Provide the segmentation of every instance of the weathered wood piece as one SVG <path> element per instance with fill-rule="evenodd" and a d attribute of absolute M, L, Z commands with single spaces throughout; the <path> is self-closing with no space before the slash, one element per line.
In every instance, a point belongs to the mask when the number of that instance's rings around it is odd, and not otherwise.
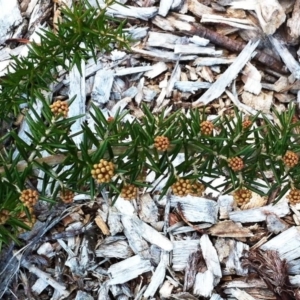
<path fill-rule="evenodd" d="M 254 51 L 258 45 L 259 41 L 253 43 L 249 42 L 247 46 L 243 50 L 232 64 L 218 79 L 198 100 L 193 103 L 193 107 L 196 107 L 200 105 L 200 103 L 205 105 L 222 95 L 226 88 L 238 74 L 249 60 L 250 60 L 252 56 Z"/>
<path fill-rule="evenodd" d="M 280 256 L 281 259 L 286 259 L 288 263 L 289 262 L 300 258 L 300 228 L 295 226 L 294 226 L 276 236 L 266 243 L 261 246 L 260 249 L 265 250 L 273 250 L 277 251 Z"/>
<path fill-rule="evenodd" d="M 270 205 L 252 209 L 241 211 L 234 211 L 229 213 L 229 217 L 232 221 L 237 222 L 244 223 L 265 221 L 268 215 L 268 214 L 272 213 L 278 215 L 276 216 L 281 217 L 285 216 L 290 213 L 290 210 L 288 205 L 286 201 L 281 201 L 274 205 Z"/>
<path fill-rule="evenodd" d="M 22 22 L 22 18 L 21 14 L 17 0 L 13 0 L 9 1 L 1 0 L 0 3 L 1 10 L 0 11 L 0 44 L 4 44 L 5 40 L 11 37 L 12 33 L 11 29 L 15 26 L 17 26 Z"/>
<path fill-rule="evenodd" d="M 219 15 L 209 14 L 203 14 L 201 19 L 201 23 L 220 23 L 228 25 L 234 27 L 242 29 L 255 30 L 257 30 L 257 28 L 254 23 L 250 20 L 244 19 L 232 18 L 224 17 Z"/>
<path fill-rule="evenodd" d="M 96 105 L 104 104 L 108 102 L 111 91 L 112 86 L 114 77 L 114 72 L 111 70 L 99 70 L 96 74 L 95 78 L 92 92 L 91 96 L 94 103 Z"/>
<path fill-rule="evenodd" d="M 179 207 L 182 211 L 186 219 L 191 222 L 204 222 L 208 223 L 215 224 L 217 220 L 218 206 L 215 201 L 199 197 L 194 197 L 189 195 L 185 197 L 171 196 L 171 207 Z"/>
<path fill-rule="evenodd" d="M 138 255 L 134 256 L 120 262 L 114 264 L 109 267 L 108 271 L 111 276 L 111 278 L 107 284 L 112 285 L 124 283 L 129 281 L 133 279 L 146 272 L 150 272 L 153 268 L 151 265 L 150 261 L 147 259 L 143 259 Z"/>
<path fill-rule="evenodd" d="M 275 38 L 271 36 L 269 38 L 271 42 L 289 70 L 294 76 L 296 79 L 300 79 L 300 66 L 299 64 L 291 54 L 287 48 Z"/>

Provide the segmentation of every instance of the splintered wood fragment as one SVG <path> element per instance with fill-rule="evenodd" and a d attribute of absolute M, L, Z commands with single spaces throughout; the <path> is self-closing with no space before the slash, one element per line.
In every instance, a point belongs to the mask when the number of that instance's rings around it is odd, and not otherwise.
<path fill-rule="evenodd" d="M 139 67 L 135 67 L 119 69 L 116 70 L 115 73 L 116 76 L 121 76 L 133 74 L 138 73 L 149 71 L 151 71 L 153 68 L 153 66 L 141 66 Z"/>
<path fill-rule="evenodd" d="M 179 204 L 182 211 L 186 219 L 190 222 L 205 222 L 213 224 L 217 223 L 218 206 L 216 202 L 212 200 L 207 199 L 200 197 L 194 197 L 189 195 L 185 197 L 181 197 L 172 195 L 171 198 L 171 207 L 175 207 Z"/>
<path fill-rule="evenodd" d="M 289 228 L 288 224 L 279 218 L 277 215 L 273 214 L 269 214 L 266 219 L 266 223 L 268 231 L 273 233 L 276 234 L 277 234 L 286 230 Z"/>
<path fill-rule="evenodd" d="M 100 70 L 96 73 L 93 88 L 91 95 L 92 100 L 94 101 L 96 105 L 108 103 L 110 95 L 114 77 L 114 71 L 112 70 L 102 70 L 104 69 Z"/>
<path fill-rule="evenodd" d="M 248 44 L 242 51 L 231 65 L 217 80 L 198 100 L 193 103 L 193 107 L 196 107 L 202 104 L 206 105 L 217 98 L 222 95 L 226 88 L 234 79 L 239 73 L 245 65 L 251 58 L 255 50 L 259 43 L 259 41 L 253 42 L 255 43 L 249 42 Z"/>
<path fill-rule="evenodd" d="M 212 291 L 214 288 L 213 280 L 214 282 L 214 277 L 211 271 L 209 270 L 207 270 L 203 272 L 198 272 L 198 274 L 196 276 L 193 290 L 193 294 L 198 296 L 207 297 L 211 296 Z"/>
<path fill-rule="evenodd" d="M 242 29 L 254 30 L 258 29 L 257 28 L 253 23 L 252 21 L 245 19 L 232 18 L 224 17 L 219 15 L 209 14 L 203 14 L 201 19 L 201 23 L 220 23 L 228 25 L 234 27 Z"/>
<path fill-rule="evenodd" d="M 229 64 L 233 63 L 236 59 L 236 57 L 225 58 L 215 57 L 199 57 L 194 61 L 193 65 L 200 66 L 211 66 L 223 64 Z"/>
<path fill-rule="evenodd" d="M 284 62 L 289 71 L 293 74 L 296 79 L 300 79 L 300 66 L 299 64 L 292 55 L 286 47 L 287 46 L 285 46 L 275 38 L 271 36 L 268 37 L 275 48 L 277 52 L 280 56 Z"/>
<path fill-rule="evenodd" d="M 174 1 L 175 0 L 164 0 L 166 1 L 161 1 L 159 7 L 158 14 L 164 17 L 167 15 Z"/>
<path fill-rule="evenodd" d="M 216 241 L 215 246 L 217 250 L 219 259 L 221 263 L 226 266 L 222 270 L 223 275 L 229 275 L 234 274 L 244 276 L 248 274 L 248 268 L 242 266 L 241 258 L 245 256 L 245 251 L 249 251 L 249 246 L 241 242 L 238 242 L 232 239 L 227 239 L 221 238 Z"/>
<path fill-rule="evenodd" d="M 39 278 L 43 280 L 53 287 L 56 291 L 57 290 L 62 297 L 67 297 L 71 294 L 70 293 L 66 288 L 66 287 L 55 280 L 47 273 L 41 270 L 34 265 L 29 262 L 25 259 L 23 259 L 22 255 L 19 254 L 15 256 L 21 263 L 22 266 L 29 270 L 29 272 L 33 273 L 34 274 Z"/>
<path fill-rule="evenodd" d="M 230 51 L 237 52 L 241 52 L 246 45 L 246 44 L 242 42 L 236 41 L 226 36 L 222 35 L 199 24 L 194 23 L 192 24 L 180 21 L 175 22 L 177 23 L 173 23 L 174 27 L 180 30 L 184 33 L 188 35 L 197 35 L 201 37 L 209 39 L 211 43 L 222 47 Z M 273 57 L 261 51 L 255 50 L 256 54 L 254 58 L 257 61 L 263 64 L 269 68 L 280 73 L 287 74 L 286 70 L 282 63 Z"/>
<path fill-rule="evenodd" d="M 151 278 L 150 284 L 148 286 L 143 296 L 144 298 L 153 297 L 160 285 L 162 284 L 166 274 L 166 269 L 164 261 L 162 259 L 156 269 Z"/>
<path fill-rule="evenodd" d="M 96 215 L 95 222 L 104 235 L 110 235 L 110 232 L 106 224 L 103 220 L 101 216 L 99 214 L 97 217 Z"/>
<path fill-rule="evenodd" d="M 168 252 L 173 250 L 173 245 L 171 241 L 166 237 L 152 227 L 141 220 L 135 216 L 132 216 L 132 221 L 134 225 L 136 230 L 145 240 L 154 245 L 155 245 Z"/>
<path fill-rule="evenodd" d="M 218 217 L 221 219 L 228 219 L 229 215 L 229 212 L 233 210 L 234 201 L 233 196 L 229 195 L 222 195 L 218 198 L 219 212 L 220 216 Z"/>
<path fill-rule="evenodd" d="M 189 38 L 189 41 L 199 46 L 207 46 L 209 44 L 209 40 L 204 38 L 202 38 L 198 36 L 194 35 L 193 37 Z"/>
<path fill-rule="evenodd" d="M 101 244 L 97 250 L 95 250 L 95 253 L 97 257 L 105 257 L 120 258 L 125 259 L 129 257 L 133 256 L 133 252 L 126 241 L 121 239 L 118 239 L 106 238 Z"/>
<path fill-rule="evenodd" d="M 140 205 L 139 216 L 142 221 L 149 223 L 156 223 L 158 220 L 158 216 L 159 216 L 158 212 L 158 208 L 155 203 L 150 194 L 148 193 L 144 193 L 140 198 Z"/>
<path fill-rule="evenodd" d="M 175 65 L 174 67 L 171 75 L 170 78 L 166 87 L 166 97 L 170 97 L 173 91 L 174 86 L 175 82 L 176 82 L 180 79 L 181 69 L 180 65 L 179 64 L 179 60 L 178 60 Z"/>
<path fill-rule="evenodd" d="M 215 248 L 209 238 L 207 234 L 203 234 L 201 238 L 200 239 L 200 245 L 202 252 L 203 257 L 205 261 L 208 271 L 210 271 L 213 276 L 213 286 L 216 286 L 219 282 L 222 275 L 219 259 Z"/>
<path fill-rule="evenodd" d="M 183 292 L 179 293 L 173 294 L 170 296 L 170 299 L 185 300 L 197 300 L 200 298 L 195 297 L 191 294 L 187 292 Z"/>
<path fill-rule="evenodd" d="M 249 237 L 253 236 L 252 231 L 251 233 L 250 229 L 244 227 L 239 223 L 232 222 L 231 220 L 225 220 L 227 221 L 219 222 L 211 227 L 208 231 L 210 235 L 221 237 L 232 237 L 236 238 Z"/>
<path fill-rule="evenodd" d="M 160 47 L 170 49 L 174 49 L 174 48 L 176 44 L 183 44 L 188 42 L 187 38 L 178 36 L 178 35 L 168 33 L 164 33 L 160 32 L 150 31 L 148 37 L 148 39 L 146 45 L 149 47 Z"/>
<path fill-rule="evenodd" d="M 256 111 L 260 111 L 266 114 L 270 113 L 271 106 L 273 102 L 273 92 L 260 92 L 260 94 L 256 95 L 253 94 L 249 92 L 244 91 L 241 96 L 243 103 L 250 107 L 255 109 Z"/>
<path fill-rule="evenodd" d="M 294 38 L 298 38 L 300 35 L 300 0 L 296 0 L 295 2 L 293 11 L 292 16 L 287 22 L 287 26 L 289 29 L 289 34 Z"/>
<path fill-rule="evenodd" d="M 279 27 L 285 21 L 286 17 L 285 11 L 277 0 L 262 0 L 258 2 L 255 8 L 256 14 L 262 28 L 265 34 L 270 35 L 274 34 L 275 32 Z"/>
<path fill-rule="evenodd" d="M 168 69 L 167 65 L 163 62 L 159 62 L 155 64 L 154 63 L 152 70 L 145 72 L 144 76 L 152 79 L 158 76 L 164 72 Z"/>
<path fill-rule="evenodd" d="M 139 255 L 144 258 L 150 258 L 149 246 L 148 246 L 147 242 L 143 239 L 141 235 L 137 230 L 138 229 L 134 223 L 131 217 L 124 214 L 121 218 L 124 229 L 124 233 L 128 240 L 130 246 L 134 253 Z"/>
<path fill-rule="evenodd" d="M 231 290 L 231 294 L 239 300 L 257 300 L 254 298 L 246 292 L 241 290 L 237 288 L 238 289 L 233 289 Z"/>
<path fill-rule="evenodd" d="M 198 57 L 195 55 L 179 55 L 172 52 L 151 48 L 148 50 L 139 49 L 135 47 L 132 47 L 131 50 L 135 53 L 141 54 L 148 58 L 153 60 L 157 60 L 167 62 L 172 62 L 180 60 L 181 61 L 187 61 L 196 59 Z"/>
<path fill-rule="evenodd" d="M 244 91 L 247 91 L 256 95 L 258 95 L 261 91 L 262 88 L 261 79 L 262 78 L 260 73 L 255 66 L 254 67 L 251 63 L 247 63 L 247 64 L 244 70 L 243 69 L 243 74 L 242 79 L 245 85 L 244 86 Z"/>
<path fill-rule="evenodd" d="M 110 274 L 112 279 L 108 281 L 108 285 L 111 285 L 124 283 L 136 278 L 140 275 L 146 272 L 152 271 L 153 268 L 150 262 L 151 261 L 147 259 L 143 259 L 138 255 L 134 256 L 120 262 L 114 264 L 109 267 L 108 271 Z"/>
<path fill-rule="evenodd" d="M 290 213 L 290 210 L 287 202 L 285 201 L 281 201 L 277 203 L 278 204 L 260 207 L 242 211 L 234 211 L 229 213 L 229 217 L 232 221 L 236 222 L 247 223 L 252 222 L 250 223 L 265 221 L 268 215 L 268 214 L 272 213 L 277 215 L 279 217 L 283 217 Z"/>
<path fill-rule="evenodd" d="M 86 292 L 79 290 L 78 290 L 76 294 L 76 298 L 75 296 L 74 300 L 92 300 L 94 299 L 91 295 Z"/>
<path fill-rule="evenodd" d="M 174 53 L 179 54 L 199 54 L 212 55 L 219 56 L 223 54 L 223 51 L 221 50 L 215 50 L 214 48 L 210 47 L 202 47 L 192 44 L 184 45 L 176 44 L 174 47 Z"/>
<path fill-rule="evenodd" d="M 224 300 L 221 296 L 217 294 L 213 294 L 209 300 Z"/>
<path fill-rule="evenodd" d="M 123 5 L 115 3 L 116 4 L 109 5 L 109 6 L 106 10 L 107 14 L 112 16 L 126 18 L 134 18 L 141 19 L 147 21 L 147 20 L 152 18 L 156 15 L 158 11 L 158 7 L 139 7 L 127 5 Z M 94 7 L 98 9 L 98 2 L 101 8 L 107 7 L 106 1 L 100 0 L 96 1 L 92 4 Z"/>
<path fill-rule="evenodd" d="M 172 269 L 175 271 L 182 271 L 186 268 L 190 254 L 199 250 L 200 246 L 199 240 L 186 240 L 184 241 L 174 241 L 173 244 L 174 249 L 173 247 L 172 265 Z"/>
<path fill-rule="evenodd" d="M 176 81 L 174 85 L 174 88 L 177 89 L 182 92 L 189 92 L 193 93 L 201 89 L 208 89 L 211 85 L 211 83 L 207 82 L 202 82 L 184 81 Z"/>
<path fill-rule="evenodd" d="M 1 3 L 0 18 L 0 44 L 2 45 L 4 44 L 6 39 L 12 36 L 12 28 L 16 27 L 17 26 L 22 22 L 22 18 L 18 2 L 17 0 L 13 0 L 9 1 L 2 1 Z"/>
<path fill-rule="evenodd" d="M 199 1 L 195 0 L 188 0 L 188 10 L 192 12 L 192 13 L 198 17 L 200 17 L 204 14 L 214 14 L 214 10 L 211 8 L 205 5 L 200 3 Z"/>
<path fill-rule="evenodd" d="M 300 228 L 294 226 L 276 236 L 266 243 L 259 248 L 265 251 L 268 250 L 273 250 L 277 251 L 279 255 L 282 260 L 284 259 L 288 262 L 289 262 L 295 259 L 299 259 L 300 257 Z"/>

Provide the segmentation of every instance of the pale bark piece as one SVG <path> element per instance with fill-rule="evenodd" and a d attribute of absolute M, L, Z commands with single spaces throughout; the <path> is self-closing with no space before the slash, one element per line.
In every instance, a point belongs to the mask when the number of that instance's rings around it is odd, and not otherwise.
<path fill-rule="evenodd" d="M 257 95 L 261 92 L 262 87 L 261 82 L 261 78 L 262 78 L 260 73 L 257 69 L 257 68 L 252 65 L 251 63 L 247 63 L 247 64 L 244 70 L 243 69 L 243 74 L 242 79 L 245 85 L 244 86 L 244 91 L 246 91 L 254 94 Z"/>
<path fill-rule="evenodd" d="M 139 216 L 142 221 L 149 223 L 156 223 L 158 220 L 158 209 L 153 199 L 149 193 L 144 193 L 140 198 L 140 205 Z"/>
<path fill-rule="evenodd" d="M 96 105 L 99 104 L 104 104 L 108 102 L 109 100 L 110 95 L 114 77 L 114 71 L 110 70 L 99 70 L 96 74 L 94 82 L 93 90 L 91 95 L 92 99 Z"/>
<path fill-rule="evenodd" d="M 11 37 L 12 33 L 11 29 L 15 26 L 17 26 L 22 22 L 22 18 L 18 2 L 17 0 L 12 0 L 8 1 L 4 0 L 0 0 L 0 8 L 1 6 L 0 15 L 0 44 L 4 44 L 5 40 Z"/>
<path fill-rule="evenodd" d="M 86 99 L 85 90 L 85 64 L 83 60 L 81 62 L 81 74 L 75 64 L 70 72 L 69 99 L 75 98 L 71 105 L 69 107 L 68 117 L 72 117 L 80 115 L 85 115 L 86 111 L 85 104 Z M 72 124 L 71 129 L 72 134 L 79 132 L 83 129 L 81 126 L 85 120 L 85 117 L 81 117 Z M 78 146 L 82 141 L 82 133 L 72 138 Z"/>
<path fill-rule="evenodd" d="M 259 43 L 259 40 L 253 43 L 249 42 L 247 45 L 238 56 L 236 59 L 218 79 L 198 100 L 193 103 L 193 107 L 196 107 L 202 104 L 206 105 L 217 98 L 222 95 L 226 88 L 238 74 L 249 60 L 250 60 L 255 50 Z"/>
<path fill-rule="evenodd" d="M 104 235 L 110 235 L 110 232 L 106 224 L 103 220 L 101 216 L 99 214 L 97 217 L 96 215 L 95 222 Z"/>
<path fill-rule="evenodd" d="M 193 37 L 189 38 L 189 41 L 199 46 L 207 46 L 209 44 L 209 40 L 195 35 Z"/>
<path fill-rule="evenodd" d="M 133 252 L 126 241 L 124 240 L 118 240 L 114 241 L 110 239 L 105 239 L 104 241 L 95 252 L 95 253 L 97 257 L 114 258 L 120 258 L 125 259 L 129 257 L 133 256 Z"/>
<path fill-rule="evenodd" d="M 207 234 L 203 234 L 201 238 L 200 239 L 200 245 L 202 252 L 203 257 L 205 261 L 208 271 L 212 272 L 213 278 L 213 286 L 216 286 L 219 282 L 222 275 L 220 264 L 216 249 L 215 248 L 209 238 Z"/>
<path fill-rule="evenodd" d="M 170 97 L 174 87 L 175 82 L 176 82 L 180 79 L 181 69 L 180 65 L 178 60 L 173 70 L 167 85 L 166 90 L 166 96 L 169 97 Z"/>
<path fill-rule="evenodd" d="M 176 81 L 174 85 L 174 88 L 179 90 L 180 91 L 185 92 L 189 92 L 193 93 L 201 89 L 208 89 L 211 85 L 211 83 L 207 82 L 201 82 L 183 81 Z"/>
<path fill-rule="evenodd" d="M 174 53 L 177 54 L 187 54 L 185 55 L 194 54 L 200 55 L 220 56 L 224 53 L 223 52 L 222 50 L 216 50 L 212 47 L 201 47 L 193 44 L 189 44 L 185 45 L 176 44 L 174 47 Z"/>
<path fill-rule="evenodd" d="M 42 279 L 40 278 L 38 278 L 38 281 L 37 279 L 32 287 L 31 286 L 32 292 L 33 292 L 37 294 L 38 295 L 42 293 L 44 289 L 48 286 L 48 283 Z"/>
<path fill-rule="evenodd" d="M 171 297 L 172 291 L 174 287 L 174 285 L 168 280 L 166 280 L 163 284 L 159 291 L 159 293 L 162 299 L 170 299 Z"/>
<path fill-rule="evenodd" d="M 205 271 L 206 272 L 201 273 L 197 273 L 193 289 L 193 294 L 199 296 L 206 297 L 210 297 L 213 289 L 214 287 L 214 276 L 210 269 Z"/>
<path fill-rule="evenodd" d="M 153 70 L 153 66 L 141 66 L 137 67 L 133 67 L 129 68 L 118 69 L 115 71 L 115 75 L 118 76 L 130 75 L 131 74 L 140 73 Z M 110 81 L 109 82 L 110 84 Z"/>
<path fill-rule="evenodd" d="M 300 78 L 300 65 L 295 59 L 286 47 L 279 41 L 275 38 L 271 36 L 268 37 L 275 48 L 277 52 L 278 53 L 288 69 L 293 75 L 298 81 Z"/>
<path fill-rule="evenodd" d="M 143 55 L 147 58 L 157 61 L 169 62 L 180 61 L 188 61 L 196 59 L 198 57 L 195 55 L 181 55 L 173 53 L 169 51 L 166 51 L 153 48 L 150 48 L 147 50 L 140 49 L 136 47 L 132 47 L 131 50 L 135 53 L 141 54 Z"/>
<path fill-rule="evenodd" d="M 237 298 L 237 300 L 257 300 L 254 298 L 246 292 L 239 289 L 232 289 L 232 292 L 231 292 L 233 296 Z"/>
<path fill-rule="evenodd" d="M 168 33 L 163 33 L 151 31 L 150 30 L 148 39 L 146 44 L 147 48 L 155 47 L 159 47 L 173 50 L 176 44 L 181 44 L 186 43 L 187 39 L 186 37 L 179 37 L 179 36 Z"/>
<path fill-rule="evenodd" d="M 234 201 L 233 196 L 229 195 L 222 195 L 218 198 L 219 212 L 219 219 L 228 219 L 229 215 L 229 211 L 230 213 L 233 209 Z"/>
<path fill-rule="evenodd" d="M 152 271 L 153 267 L 151 265 L 150 260 L 146 259 L 142 259 L 138 254 L 134 256 L 120 262 L 114 264 L 109 267 L 108 271 L 110 274 L 112 279 L 108 281 L 108 285 L 111 285 L 124 283 L 136 278 L 140 275 L 146 272 Z"/>
<path fill-rule="evenodd" d="M 152 227 L 141 220 L 135 216 L 132 216 L 132 221 L 138 233 L 146 240 L 150 243 L 159 247 L 164 250 L 169 252 L 173 250 L 173 246 L 171 241 Z"/>
<path fill-rule="evenodd" d="M 123 215 L 121 218 L 124 229 L 124 233 L 128 240 L 130 246 L 134 253 L 137 254 L 146 259 L 150 258 L 150 255 L 149 246 L 146 241 L 142 238 L 141 234 L 138 231 L 135 224 L 130 216 Z"/>
<path fill-rule="evenodd" d="M 235 223 L 230 220 L 225 220 L 227 221 L 219 222 L 211 227 L 208 231 L 210 235 L 221 237 L 229 237 L 238 238 L 249 237 L 253 236 L 253 235 L 250 229 L 242 226 L 240 223 Z"/>
<path fill-rule="evenodd" d="M 182 271 L 186 268 L 190 254 L 199 250 L 200 246 L 199 240 L 186 240 L 184 241 L 174 241 L 173 244 L 174 249 L 173 247 L 172 265 L 172 269 L 175 271 Z"/>
<path fill-rule="evenodd" d="M 281 259 L 286 259 L 288 263 L 289 262 L 295 259 L 299 259 L 300 257 L 300 231 L 299 227 L 294 226 L 276 236 L 266 243 L 261 246 L 260 249 L 265 250 L 273 250 L 277 251 Z"/>
<path fill-rule="evenodd" d="M 274 214 L 269 214 L 266 219 L 266 223 L 268 231 L 273 233 L 276 234 L 277 234 L 286 230 L 289 228 L 289 225 L 285 222 L 279 218 L 278 217 L 278 216 Z"/>
<path fill-rule="evenodd" d="M 271 106 L 273 101 L 273 93 L 271 92 L 262 92 L 258 95 L 255 95 L 252 93 L 244 91 L 242 95 L 242 99 L 243 103 L 250 107 L 254 108 L 255 110 L 260 111 L 264 113 L 270 113 Z"/>
<path fill-rule="evenodd" d="M 123 226 L 121 222 L 121 217 L 117 210 L 115 206 L 111 206 L 110 208 L 109 206 L 109 211 L 107 223 L 109 227 L 111 235 L 113 236 L 117 234 L 118 233 L 123 231 Z"/>
<path fill-rule="evenodd" d="M 209 14 L 203 14 L 201 19 L 201 23 L 220 23 L 228 25 L 234 27 L 242 29 L 251 30 L 257 30 L 257 28 L 253 22 L 251 20 L 234 18 L 224 17 L 219 15 Z"/>
<path fill-rule="evenodd" d="M 76 294 L 76 298 L 75 296 L 74 300 L 92 300 L 94 299 L 91 295 L 86 292 L 79 290 L 78 290 Z"/>
<path fill-rule="evenodd" d="M 164 17 L 167 15 L 174 1 L 175 0 L 164 0 L 166 1 L 161 1 L 159 7 L 158 14 Z"/>
<path fill-rule="evenodd" d="M 236 58 L 237 57 L 224 58 L 226 57 L 199 57 L 194 61 L 193 65 L 200 66 L 211 66 L 223 64 L 230 64 L 234 62 Z"/>
<path fill-rule="evenodd" d="M 270 35 L 274 34 L 275 32 L 279 27 L 285 21 L 286 17 L 285 11 L 277 0 L 262 0 L 258 1 L 255 9 L 257 17 L 263 30 L 265 34 Z"/>
<path fill-rule="evenodd" d="M 21 262 L 21 265 L 27 269 L 32 273 L 36 275 L 37 277 L 43 280 L 53 287 L 54 289 L 58 291 L 60 295 L 64 297 L 68 297 L 70 294 L 70 293 L 66 288 L 65 286 L 59 283 L 55 280 L 47 273 L 41 270 L 37 267 L 32 264 L 26 260 L 21 258 L 23 257 L 19 254 L 15 257 Z"/>
<path fill-rule="evenodd" d="M 205 222 L 213 224 L 217 223 L 218 205 L 215 201 L 199 197 L 194 197 L 189 195 L 185 197 L 171 196 L 171 206 L 176 208 L 178 204 L 179 205 L 186 219 L 191 222 Z"/>
<path fill-rule="evenodd" d="M 150 283 L 147 288 L 143 296 L 144 298 L 152 297 L 154 296 L 157 290 L 162 283 L 165 277 L 166 273 L 166 268 L 165 264 L 163 260 L 161 260 L 155 271 L 152 276 Z"/>
<path fill-rule="evenodd" d="M 164 72 L 167 71 L 168 67 L 167 66 L 164 62 L 158 62 L 152 66 L 152 70 L 145 72 L 144 76 L 152 79 L 158 76 Z"/>
<path fill-rule="evenodd" d="M 200 3 L 199 1 L 195 0 L 188 0 L 188 10 L 192 12 L 192 13 L 198 17 L 200 17 L 204 14 L 213 14 L 214 12 L 215 11 L 211 8 L 205 5 Z"/>
<path fill-rule="evenodd" d="M 287 22 L 287 26 L 289 29 L 289 34 L 294 38 L 298 38 L 300 35 L 300 0 L 296 0 L 295 2 L 293 11 L 292 16 Z"/>
<path fill-rule="evenodd" d="M 158 11 L 158 7 L 138 7 L 126 5 L 127 6 L 115 3 L 111 5 L 107 8 L 107 14 L 115 17 L 128 18 L 136 18 L 141 19 L 146 21 L 147 20 L 152 18 L 156 15 Z M 106 5 L 105 1 L 103 0 L 98 0 L 98 2 L 101 8 L 105 7 Z M 94 6 L 96 8 L 98 8 L 97 2 L 93 0 L 89 0 L 90 4 Z"/>
<path fill-rule="evenodd" d="M 267 216 L 271 213 L 275 214 L 279 217 L 283 217 L 290 213 L 290 210 L 287 202 L 285 201 L 281 201 L 274 205 L 263 206 L 263 207 L 246 210 L 242 211 L 234 211 L 229 213 L 229 218 L 233 221 L 235 222 L 246 223 L 261 222 L 266 220 Z"/>
<path fill-rule="evenodd" d="M 217 294 L 213 294 L 209 300 L 224 300 L 221 296 Z"/>
<path fill-rule="evenodd" d="M 242 259 L 247 251 L 249 251 L 249 247 L 247 244 L 237 241 L 230 239 L 231 240 L 226 240 L 226 242 L 229 247 L 229 254 L 227 259 L 226 260 L 225 265 L 225 269 L 222 271 L 226 274 L 235 274 L 241 276 L 247 276 L 248 272 L 248 268 L 243 267 L 242 264 Z"/>

